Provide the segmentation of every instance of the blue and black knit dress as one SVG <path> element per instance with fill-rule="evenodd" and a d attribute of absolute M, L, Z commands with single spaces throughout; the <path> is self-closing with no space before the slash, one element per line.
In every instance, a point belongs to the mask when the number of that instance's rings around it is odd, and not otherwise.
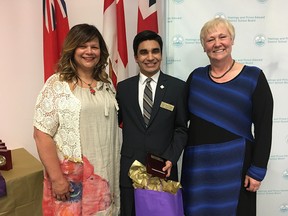
<path fill-rule="evenodd" d="M 256 216 L 256 193 L 246 191 L 243 185 L 246 174 L 257 180 L 262 181 L 265 175 L 270 152 L 271 144 L 273 101 L 269 86 L 263 72 L 258 67 L 244 66 L 242 70 L 236 78 L 224 83 L 218 83 L 213 81 L 209 76 L 209 66 L 198 68 L 191 73 L 187 81 L 189 88 L 189 111 L 190 115 L 189 136 L 188 144 L 184 152 L 183 159 L 181 183 L 183 187 L 183 196 L 185 216 Z"/>

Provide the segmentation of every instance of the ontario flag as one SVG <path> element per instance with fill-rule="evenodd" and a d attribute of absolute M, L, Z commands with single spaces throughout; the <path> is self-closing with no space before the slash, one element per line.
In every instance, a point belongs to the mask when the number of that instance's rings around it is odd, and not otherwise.
<path fill-rule="evenodd" d="M 69 30 L 67 11 L 66 4 L 64 0 L 43 0 L 43 33 L 44 67 L 44 82 L 55 72 L 56 64 L 59 59 L 63 42 Z"/>
<path fill-rule="evenodd" d="M 158 33 L 158 24 L 157 11 L 156 0 L 138 0 L 138 20 L 137 31 L 138 33 L 145 30 L 150 30 L 155 32 Z"/>
<path fill-rule="evenodd" d="M 115 87 L 119 81 L 123 80 L 128 77 L 128 59 L 127 48 L 126 31 L 125 22 L 124 7 L 123 0 L 104 0 L 104 7 L 103 11 L 104 15 L 103 20 L 103 36 L 107 45 L 110 56 L 109 57 L 109 72 L 108 70 L 109 75 L 112 80 Z"/>

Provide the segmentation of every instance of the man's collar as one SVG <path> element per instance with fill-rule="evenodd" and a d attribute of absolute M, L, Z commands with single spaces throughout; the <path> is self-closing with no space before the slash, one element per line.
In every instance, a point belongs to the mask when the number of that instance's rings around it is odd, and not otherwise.
<path fill-rule="evenodd" d="M 143 74 L 140 72 L 139 77 L 139 81 L 141 84 L 145 84 L 144 83 L 148 77 Z M 160 70 L 150 78 L 152 79 L 152 80 L 157 83 L 160 75 Z"/>

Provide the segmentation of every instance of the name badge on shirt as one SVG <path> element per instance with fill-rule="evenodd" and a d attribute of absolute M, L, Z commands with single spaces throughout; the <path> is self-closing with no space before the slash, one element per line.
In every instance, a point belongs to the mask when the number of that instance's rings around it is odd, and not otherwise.
<path fill-rule="evenodd" d="M 160 107 L 170 111 L 173 111 L 174 109 L 174 105 L 167 103 L 162 101 L 160 105 Z"/>

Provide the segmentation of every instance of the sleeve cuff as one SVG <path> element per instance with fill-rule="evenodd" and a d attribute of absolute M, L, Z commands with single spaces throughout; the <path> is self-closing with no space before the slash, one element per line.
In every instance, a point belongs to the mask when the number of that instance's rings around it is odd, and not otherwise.
<path fill-rule="evenodd" d="M 258 181 L 262 181 L 264 178 L 266 174 L 267 169 L 265 168 L 255 167 L 257 166 L 251 165 L 247 172 L 247 175 Z"/>

